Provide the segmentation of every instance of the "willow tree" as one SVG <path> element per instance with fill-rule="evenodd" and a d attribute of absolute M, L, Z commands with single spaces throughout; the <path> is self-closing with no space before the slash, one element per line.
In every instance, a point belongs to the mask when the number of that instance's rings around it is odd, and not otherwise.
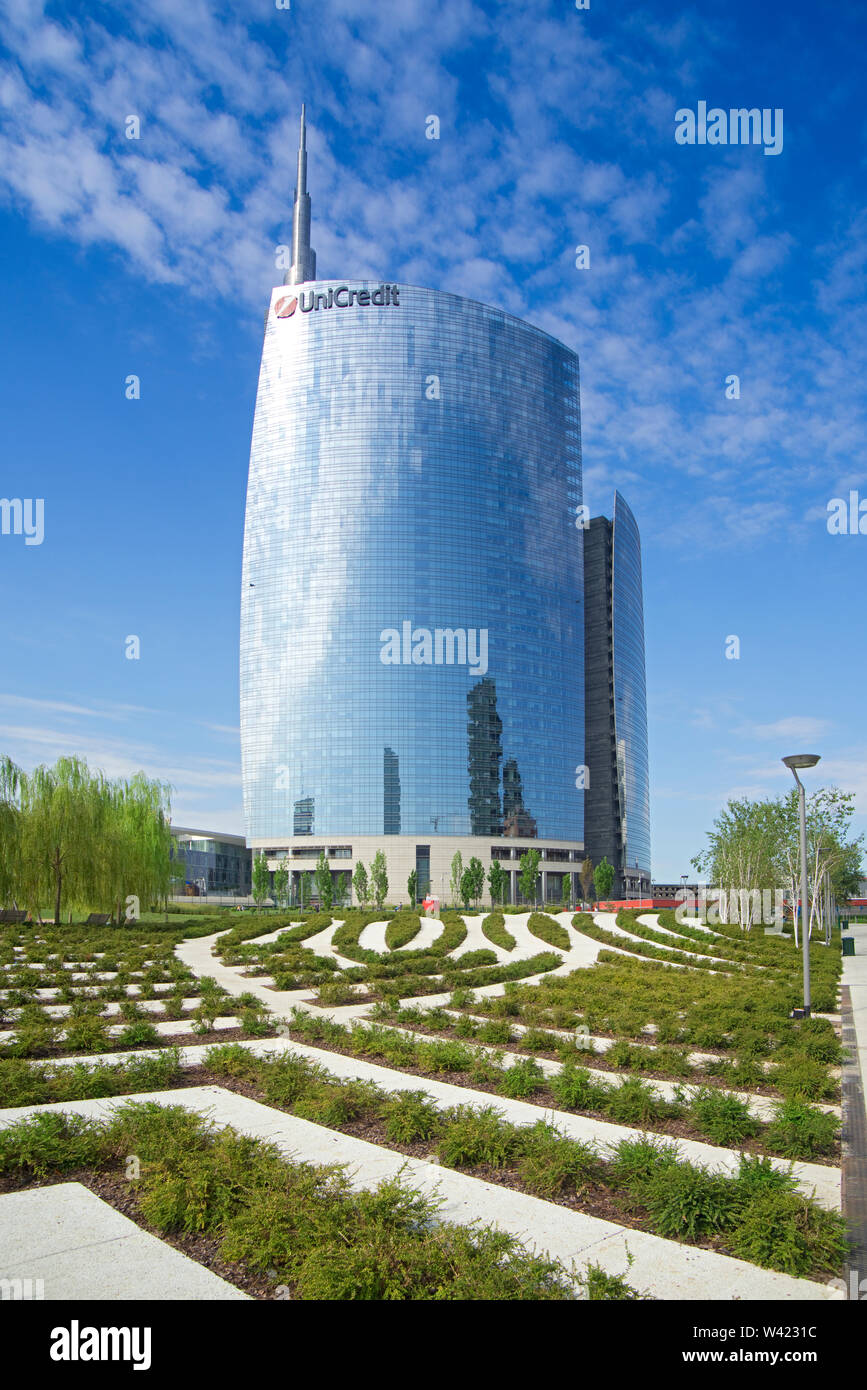
<path fill-rule="evenodd" d="M 44 902 L 53 898 L 55 923 L 60 923 L 64 901 L 73 906 L 115 911 L 120 922 L 124 900 L 132 894 L 146 904 L 167 894 L 170 872 L 169 787 L 138 774 L 129 781 L 110 781 L 76 757 L 59 759 L 53 767 L 40 766 L 28 775 L 6 760 L 0 763 L 0 891 L 4 898 L 20 899 L 37 918 Z"/>
<path fill-rule="evenodd" d="M 127 898 L 134 897 L 139 905 L 155 903 L 168 895 L 171 875 L 170 790 L 167 784 L 146 778 L 140 771 L 130 781 L 120 780 L 104 785 L 101 803 L 100 850 L 96 882 L 91 898 L 102 910 L 113 911 L 118 925 L 125 919 Z"/>
<path fill-rule="evenodd" d="M 0 904 L 16 897 L 20 880 L 19 861 L 21 817 L 20 804 L 21 770 L 6 755 L 0 759 Z"/>
<path fill-rule="evenodd" d="M 20 857 L 21 886 L 29 909 L 41 919 L 41 902 L 54 897 L 54 921 L 59 924 L 64 893 L 75 902 L 86 898 L 94 886 L 99 814 L 99 789 L 84 760 L 61 757 L 52 768 L 41 765 L 22 779 Z"/>

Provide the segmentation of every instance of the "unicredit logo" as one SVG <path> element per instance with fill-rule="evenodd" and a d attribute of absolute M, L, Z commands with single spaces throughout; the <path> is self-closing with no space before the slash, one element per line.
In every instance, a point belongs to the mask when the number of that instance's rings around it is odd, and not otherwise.
<path fill-rule="evenodd" d="M 296 302 L 303 314 L 313 311 L 348 308 L 356 304 L 362 307 L 375 306 L 381 307 L 390 306 L 399 307 L 399 287 L 391 284 L 382 284 L 372 291 L 352 289 L 345 285 L 327 291 L 299 290 L 298 298 L 283 297 L 274 304 L 275 316 L 282 318 L 291 316 L 295 312 Z"/>

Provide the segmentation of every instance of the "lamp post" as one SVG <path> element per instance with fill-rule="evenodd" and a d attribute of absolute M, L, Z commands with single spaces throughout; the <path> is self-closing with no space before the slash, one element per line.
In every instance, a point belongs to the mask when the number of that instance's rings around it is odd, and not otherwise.
<path fill-rule="evenodd" d="M 815 766 L 820 759 L 819 755 L 804 754 L 787 756 L 781 760 L 793 773 L 798 787 L 800 832 L 801 884 L 801 922 L 803 965 L 804 999 L 803 1011 L 796 1011 L 796 1016 L 809 1017 L 811 1013 L 809 939 L 807 918 L 808 900 L 808 881 L 805 790 L 796 770 Z"/>

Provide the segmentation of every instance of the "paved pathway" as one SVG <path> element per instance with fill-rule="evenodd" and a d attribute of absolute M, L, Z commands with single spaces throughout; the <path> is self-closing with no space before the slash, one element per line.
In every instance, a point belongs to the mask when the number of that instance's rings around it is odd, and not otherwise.
<path fill-rule="evenodd" d="M 27 1296 L 69 1302 L 84 1300 L 247 1300 L 249 1296 L 127 1218 L 83 1185 L 72 1181 L 0 1195 L 0 1280 L 29 1281 Z"/>

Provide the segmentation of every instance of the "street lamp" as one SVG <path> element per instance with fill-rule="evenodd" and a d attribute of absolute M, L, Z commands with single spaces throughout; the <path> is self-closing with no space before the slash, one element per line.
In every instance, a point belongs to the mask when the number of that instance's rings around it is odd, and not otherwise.
<path fill-rule="evenodd" d="M 821 758 L 818 754 L 789 755 L 781 760 L 792 771 L 798 787 L 800 831 L 801 881 L 801 918 L 804 994 L 804 1006 L 802 1012 L 796 1010 L 796 1016 L 809 1017 L 811 1013 L 809 948 L 807 918 L 808 884 L 805 789 L 796 770 L 815 766 Z"/>

